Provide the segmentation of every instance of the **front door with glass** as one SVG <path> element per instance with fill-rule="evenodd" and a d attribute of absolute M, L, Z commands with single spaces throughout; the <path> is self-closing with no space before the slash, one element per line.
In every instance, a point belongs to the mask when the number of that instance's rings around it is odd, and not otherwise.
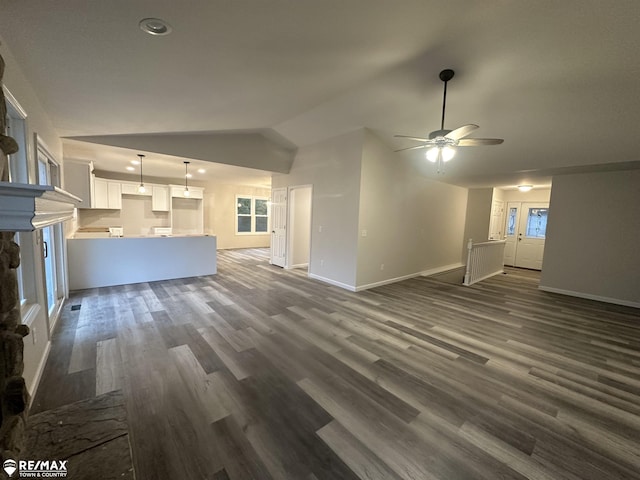
<path fill-rule="evenodd" d="M 507 214 L 505 231 L 506 239 L 504 264 L 511 266 L 541 270 L 542 265 L 549 207 L 548 203 L 509 202 L 507 206 Z"/>

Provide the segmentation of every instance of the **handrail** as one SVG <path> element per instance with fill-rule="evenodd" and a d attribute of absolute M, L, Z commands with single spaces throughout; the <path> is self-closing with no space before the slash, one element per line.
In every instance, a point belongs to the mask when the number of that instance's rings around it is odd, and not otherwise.
<path fill-rule="evenodd" d="M 472 239 L 469 239 L 467 246 L 468 251 L 466 269 L 463 284 L 468 286 L 495 275 L 504 272 L 504 251 L 506 240 L 491 241 L 476 243 L 474 244 Z"/>

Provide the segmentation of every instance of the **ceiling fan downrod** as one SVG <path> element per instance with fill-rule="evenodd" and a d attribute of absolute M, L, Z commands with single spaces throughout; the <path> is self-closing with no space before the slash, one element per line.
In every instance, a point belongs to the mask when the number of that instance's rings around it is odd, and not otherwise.
<path fill-rule="evenodd" d="M 440 72 L 439 77 L 444 83 L 443 103 L 442 110 L 441 126 L 441 130 L 444 130 L 445 114 L 446 105 L 447 83 L 450 80 L 454 77 L 455 73 L 452 69 L 445 69 Z"/>

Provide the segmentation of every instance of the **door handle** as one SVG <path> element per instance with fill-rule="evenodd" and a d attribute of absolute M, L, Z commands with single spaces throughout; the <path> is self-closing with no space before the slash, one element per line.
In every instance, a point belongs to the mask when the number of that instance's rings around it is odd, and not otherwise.
<path fill-rule="evenodd" d="M 45 260 L 47 257 L 48 259 L 48 245 L 46 241 L 43 241 L 43 252 Z"/>

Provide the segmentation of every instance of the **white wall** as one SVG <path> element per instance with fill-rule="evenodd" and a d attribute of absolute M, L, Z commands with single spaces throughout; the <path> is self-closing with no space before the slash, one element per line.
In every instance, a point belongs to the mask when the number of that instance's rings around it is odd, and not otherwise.
<path fill-rule="evenodd" d="M 61 142 L 50 119 L 46 113 L 33 89 L 3 41 L 0 38 L 0 51 L 5 61 L 5 69 L 3 83 L 27 113 L 27 131 L 29 174 L 30 183 L 35 183 L 37 166 L 35 152 L 34 133 L 38 134 L 42 139 L 63 170 L 62 149 Z M 34 233 L 34 251 L 30 253 L 34 260 L 34 280 L 38 308 L 30 310 L 36 314 L 22 321 L 28 324 L 32 333 L 24 339 L 24 377 L 27 385 L 32 393 L 35 385 L 35 381 L 40 373 L 49 345 L 48 323 L 46 313 L 46 301 L 44 288 L 43 267 L 41 253 L 41 233 Z"/>
<path fill-rule="evenodd" d="M 355 288 L 356 283 L 358 230 L 358 219 L 360 196 L 360 172 L 364 131 L 360 129 L 313 145 L 301 148 L 297 153 L 289 174 L 274 174 L 272 178 L 272 188 L 300 185 L 313 185 L 312 206 L 311 250 L 309 266 L 309 275 L 348 288 Z"/>
<path fill-rule="evenodd" d="M 295 267 L 308 265 L 310 253 L 311 219 L 311 206 L 312 188 L 307 186 L 291 189 L 289 195 L 290 212 L 288 228 L 290 235 L 288 262 L 288 266 Z"/>
<path fill-rule="evenodd" d="M 271 198 L 270 189 L 250 186 L 213 183 L 203 183 L 200 185 L 205 188 L 203 201 L 205 222 L 204 227 L 206 232 L 217 236 L 218 249 L 249 248 L 270 247 L 271 233 L 255 235 L 236 235 L 235 229 L 236 195 L 244 195 Z"/>
<path fill-rule="evenodd" d="M 640 307 L 640 170 L 568 175 L 554 177 L 544 255 L 544 263 L 540 285 L 541 289 L 555 291 Z"/>
<path fill-rule="evenodd" d="M 392 151 L 372 132 L 365 130 L 360 193 L 358 253 L 357 286 L 361 288 L 419 274 L 424 271 L 460 265 L 467 196 L 467 189 L 431 180 L 421 175 L 412 163 Z"/>

